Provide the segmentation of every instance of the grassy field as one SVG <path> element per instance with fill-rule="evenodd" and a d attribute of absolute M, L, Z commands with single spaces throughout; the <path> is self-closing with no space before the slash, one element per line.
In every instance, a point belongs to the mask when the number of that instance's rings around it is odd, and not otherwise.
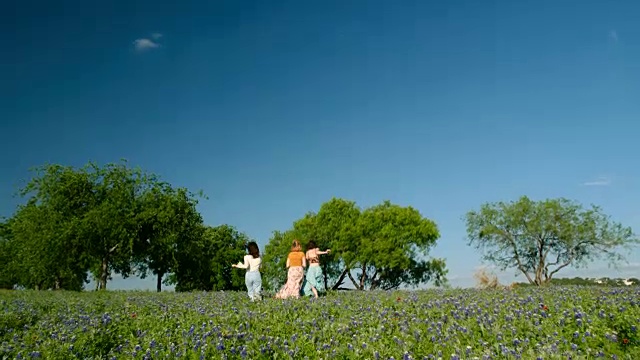
<path fill-rule="evenodd" d="M 435 290 L 408 292 L 350 292 L 330 294 L 315 301 L 307 298 L 287 301 L 267 299 L 259 303 L 251 303 L 244 293 L 225 293 L 88 292 L 84 293 L 13 291 L 0 292 L 0 356 L 4 359 L 41 357 L 47 359 L 164 359 L 168 358 L 199 359 L 516 359 L 640 359 L 640 288 L 553 287 L 544 289 L 525 289 L 488 291 L 470 290 Z"/>

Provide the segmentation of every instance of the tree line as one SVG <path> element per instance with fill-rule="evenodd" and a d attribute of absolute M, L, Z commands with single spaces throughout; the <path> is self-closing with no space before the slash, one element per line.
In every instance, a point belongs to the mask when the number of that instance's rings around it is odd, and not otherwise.
<path fill-rule="evenodd" d="M 124 278 L 134 275 L 141 277 L 156 276 L 158 292 L 163 284 L 175 286 L 176 291 L 206 290 L 239 290 L 244 288 L 243 273 L 231 269 L 230 264 L 242 258 L 250 238 L 230 225 L 207 226 L 197 209 L 198 199 L 204 198 L 204 194 L 173 186 L 155 175 L 123 162 L 101 166 L 91 162 L 80 168 L 49 164 L 36 168 L 34 176 L 18 193 L 24 200 L 11 217 L 0 222 L 0 288 L 53 289 L 82 290 L 92 277 L 98 290 L 106 289 L 112 274 L 119 274 Z M 332 248 L 332 253 L 323 258 L 324 282 L 327 289 L 389 290 L 401 287 L 413 287 L 430 282 L 438 286 L 446 284 L 448 271 L 445 259 L 429 257 L 429 253 L 441 236 L 437 224 L 410 206 L 399 206 L 388 201 L 366 208 L 360 208 L 354 201 L 333 198 L 321 205 L 317 212 L 309 212 L 294 222 L 289 230 L 274 231 L 264 250 L 262 271 L 265 289 L 275 289 L 285 281 L 284 264 L 293 239 L 299 239 L 304 246 L 311 239 L 322 248 Z M 632 230 L 612 221 L 596 207 L 587 208 L 565 199 L 550 199 L 536 202 L 524 197 L 514 202 L 487 203 L 465 215 L 468 245 L 477 248 L 485 261 L 523 273 L 531 285 L 549 284 L 556 273 L 568 266 L 587 266 L 593 259 L 604 258 L 615 264 L 625 259 L 617 249 L 635 245 L 639 242 Z"/>
<path fill-rule="evenodd" d="M 35 169 L 36 175 L 18 192 L 27 201 L 18 207 L 12 217 L 3 221 L 0 230 L 0 284 L 1 288 L 52 289 L 81 290 L 92 275 L 98 289 L 105 289 L 113 273 L 125 278 L 135 274 L 143 278 L 151 274 L 156 276 L 158 292 L 164 284 L 175 284 L 178 291 L 240 289 L 244 286 L 242 277 L 221 265 L 244 255 L 243 245 L 247 240 L 246 236 L 229 225 L 206 226 L 196 208 L 200 194 L 194 194 L 183 188 L 175 188 L 154 175 L 129 166 L 124 162 L 102 166 L 91 163 L 81 168 L 57 165 L 46 165 Z"/>
<path fill-rule="evenodd" d="M 571 278 L 554 278 L 549 283 L 550 285 L 563 286 L 594 286 L 613 287 L 636 286 L 640 286 L 640 279 L 636 278 L 628 278 L 628 279 L 604 277 L 598 278 L 590 278 L 575 277 Z M 518 286 L 534 286 L 529 283 L 517 283 Z"/>
<path fill-rule="evenodd" d="M 194 194 L 184 188 L 175 188 L 155 175 L 129 166 L 125 160 L 119 163 L 100 166 L 92 162 L 80 168 L 57 165 L 45 165 L 35 169 L 35 175 L 18 193 L 27 201 L 18 207 L 12 217 L 0 223 L 0 287 L 7 288 L 82 290 L 92 276 L 97 290 L 106 289 L 112 274 L 119 274 L 124 278 L 135 275 L 143 278 L 152 274 L 157 280 L 157 291 L 165 284 L 175 286 L 176 291 L 206 290 L 238 290 L 244 287 L 244 274 L 229 267 L 244 255 L 246 243 L 253 240 L 230 225 L 206 226 L 196 207 L 203 194 Z M 348 277 L 356 289 L 375 288 L 390 289 L 405 285 L 414 285 L 430 280 L 438 284 L 445 283 L 446 267 L 443 259 L 428 259 L 428 251 L 440 236 L 436 224 L 411 207 L 402 207 L 388 202 L 363 210 L 347 200 L 333 199 L 323 205 L 317 214 L 310 213 L 294 223 L 293 229 L 274 233 L 265 249 L 263 274 L 266 289 L 280 286 L 285 277 L 284 262 L 293 238 L 297 237 L 304 243 L 313 238 L 321 246 L 329 246 L 334 250 L 324 263 L 328 281 L 337 290 Z"/>

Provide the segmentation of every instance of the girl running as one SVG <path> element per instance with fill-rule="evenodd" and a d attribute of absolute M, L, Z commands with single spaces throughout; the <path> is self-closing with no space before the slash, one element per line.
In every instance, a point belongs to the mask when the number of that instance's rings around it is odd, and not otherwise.
<path fill-rule="evenodd" d="M 304 275 L 304 267 L 306 267 L 306 262 L 305 255 L 301 250 L 300 242 L 297 239 L 293 241 L 291 250 L 287 258 L 286 265 L 288 272 L 287 281 L 281 289 L 275 296 L 276 298 L 285 299 L 290 297 L 299 298 L 300 296 L 301 285 Z"/>
<path fill-rule="evenodd" d="M 306 258 L 308 261 L 309 266 L 307 270 L 303 292 L 304 294 L 309 296 L 313 294 L 315 298 L 318 298 L 318 291 L 324 291 L 324 280 L 319 258 L 320 255 L 329 254 L 331 250 L 321 251 L 319 249 L 313 240 L 310 240 L 307 246 Z"/>
<path fill-rule="evenodd" d="M 261 299 L 262 278 L 259 271 L 261 264 L 261 260 L 258 247 L 256 243 L 252 241 L 247 244 L 248 254 L 244 256 L 244 263 L 233 264 L 231 267 L 247 269 L 245 276 L 245 282 L 248 294 L 252 302 Z"/>

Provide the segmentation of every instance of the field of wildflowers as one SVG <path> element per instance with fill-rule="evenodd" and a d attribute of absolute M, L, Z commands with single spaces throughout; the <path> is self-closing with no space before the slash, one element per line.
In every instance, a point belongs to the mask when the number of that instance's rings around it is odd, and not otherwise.
<path fill-rule="evenodd" d="M 44 358 L 49 359 L 149 359 L 172 358 L 201 359 L 483 359 L 640 359 L 640 288 L 551 287 L 542 289 L 526 288 L 511 290 L 443 290 L 333 293 L 319 299 L 277 300 L 268 298 L 253 304 L 244 293 L 60 292 L 0 291 L 0 357 L 4 359 Z"/>

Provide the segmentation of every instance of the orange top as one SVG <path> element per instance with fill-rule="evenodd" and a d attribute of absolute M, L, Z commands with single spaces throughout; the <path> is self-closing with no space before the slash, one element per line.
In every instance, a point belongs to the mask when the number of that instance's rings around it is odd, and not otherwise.
<path fill-rule="evenodd" d="M 290 267 L 297 266 L 302 266 L 302 261 L 305 256 L 304 252 L 299 251 L 295 251 L 297 252 L 290 252 L 288 256 Z"/>

